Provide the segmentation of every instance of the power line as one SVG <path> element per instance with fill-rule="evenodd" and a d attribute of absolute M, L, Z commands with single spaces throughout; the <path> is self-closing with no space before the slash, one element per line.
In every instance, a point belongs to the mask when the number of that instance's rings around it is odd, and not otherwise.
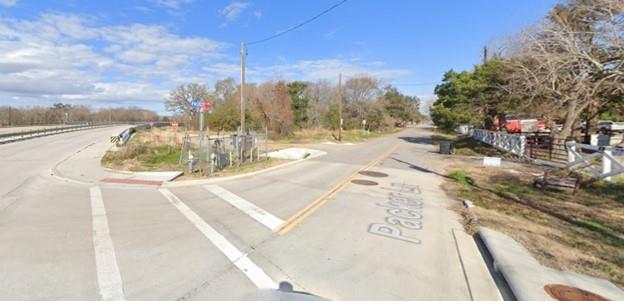
<path fill-rule="evenodd" d="M 247 43 L 246 44 L 246 45 L 250 45 L 262 43 L 273 39 L 295 30 L 307 24 L 312 22 L 317 19 L 333 10 L 348 1 L 344 0 L 330 7 L 313 17 L 287 29 L 271 36 L 258 40 Z"/>

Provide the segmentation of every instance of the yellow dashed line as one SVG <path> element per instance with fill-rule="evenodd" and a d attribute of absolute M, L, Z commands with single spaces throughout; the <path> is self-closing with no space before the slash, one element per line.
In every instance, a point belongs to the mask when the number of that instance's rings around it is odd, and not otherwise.
<path fill-rule="evenodd" d="M 279 235 L 283 235 L 298 225 L 306 218 L 315 212 L 319 208 L 327 202 L 330 198 L 343 189 L 361 171 L 367 170 L 377 164 L 391 153 L 397 149 L 402 142 L 403 141 L 399 141 L 381 155 L 371 161 L 364 167 L 355 172 L 346 178 L 334 187 L 309 204 L 304 208 L 286 220 L 285 220 L 283 224 L 278 227 L 275 232 Z"/>

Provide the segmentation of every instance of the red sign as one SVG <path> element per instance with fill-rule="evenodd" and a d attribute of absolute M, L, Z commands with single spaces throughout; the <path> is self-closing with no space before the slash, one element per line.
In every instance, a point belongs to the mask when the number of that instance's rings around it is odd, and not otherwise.
<path fill-rule="evenodd" d="M 212 109 L 213 106 L 211 102 L 207 101 L 206 101 L 201 104 L 201 109 L 200 107 L 201 112 L 204 112 Z"/>

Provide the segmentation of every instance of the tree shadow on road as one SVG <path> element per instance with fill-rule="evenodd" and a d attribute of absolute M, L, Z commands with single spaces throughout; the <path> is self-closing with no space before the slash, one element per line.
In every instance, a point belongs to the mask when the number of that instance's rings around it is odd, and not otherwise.
<path fill-rule="evenodd" d="M 432 145 L 432 139 L 428 137 L 408 137 L 402 136 L 404 137 L 397 137 L 409 143 L 422 144 L 428 145 Z"/>
<path fill-rule="evenodd" d="M 448 176 L 429 169 L 422 167 L 416 165 L 412 163 L 398 159 L 394 157 L 391 157 L 391 159 L 403 164 L 407 165 L 410 168 L 421 172 L 434 174 L 441 177 L 448 178 Z"/>

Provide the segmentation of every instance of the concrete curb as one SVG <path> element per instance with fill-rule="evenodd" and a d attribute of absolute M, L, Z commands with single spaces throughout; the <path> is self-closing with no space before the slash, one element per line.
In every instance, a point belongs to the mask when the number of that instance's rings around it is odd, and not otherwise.
<path fill-rule="evenodd" d="M 473 237 L 462 230 L 454 229 L 452 231 L 460 261 L 469 290 L 471 296 L 471 300 L 476 300 L 503 301 L 503 298 L 492 276 L 489 272 L 486 264 L 481 255 Z"/>
<path fill-rule="evenodd" d="M 611 300 L 624 300 L 624 292 L 607 280 L 599 278 L 575 273 L 560 271 L 543 266 L 519 243 L 513 239 L 499 232 L 482 227 L 478 234 L 492 258 L 494 267 L 504 278 L 513 294 L 518 301 L 553 301 L 543 288 L 548 284 L 561 284 L 578 288 L 595 293 Z"/>
<path fill-rule="evenodd" d="M 191 180 L 172 182 L 164 182 L 162 186 L 165 187 L 179 187 L 210 184 L 239 179 L 243 178 L 257 175 L 283 168 L 290 166 L 315 158 L 319 157 L 327 153 L 314 156 L 310 156 L 306 158 L 296 160 L 253 172 L 246 173 L 238 175 L 208 179 Z"/>

